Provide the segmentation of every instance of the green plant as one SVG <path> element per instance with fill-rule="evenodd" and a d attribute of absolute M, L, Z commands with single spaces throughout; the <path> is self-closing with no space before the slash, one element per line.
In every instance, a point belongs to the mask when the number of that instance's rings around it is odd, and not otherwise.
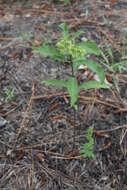
<path fill-rule="evenodd" d="M 69 76 L 67 80 L 58 80 L 56 79 L 46 80 L 42 82 L 47 85 L 52 85 L 58 87 L 67 89 L 68 92 L 70 96 L 70 104 L 74 111 L 74 127 L 75 125 L 75 113 L 77 108 L 77 104 L 78 94 L 81 90 L 86 89 L 84 90 L 92 89 L 109 88 L 109 86 L 104 82 L 105 80 L 105 73 L 102 67 L 96 61 L 87 59 L 87 55 L 90 54 L 100 55 L 100 50 L 95 42 L 88 41 L 84 42 L 76 42 L 77 38 L 84 32 L 80 31 L 80 30 L 73 34 L 70 34 L 69 31 L 68 26 L 64 23 L 63 22 L 60 26 L 62 33 L 61 39 L 53 46 L 52 44 L 44 44 L 40 47 L 33 47 L 34 52 L 39 53 L 46 57 L 49 57 L 60 62 L 64 62 L 68 63 L 71 67 L 72 69 L 71 76 Z M 76 74 L 80 65 L 86 65 L 92 72 L 96 73 L 100 80 L 101 81 L 90 80 L 92 81 L 86 81 L 80 84 L 79 85 L 76 76 Z M 74 128 L 74 137 L 75 135 L 75 126 Z"/>
<path fill-rule="evenodd" d="M 120 60 L 119 62 L 115 62 L 114 60 L 114 56 L 112 50 L 111 45 L 106 42 L 105 41 L 105 45 L 106 53 L 105 53 L 101 50 L 100 49 L 100 53 L 104 61 L 102 61 L 102 63 L 111 74 L 112 76 L 114 85 L 117 91 L 120 92 L 120 91 L 117 78 L 116 79 L 116 74 L 117 72 L 121 73 L 125 71 L 127 71 L 127 61 L 123 59 L 123 56 L 125 56 L 125 51 L 121 51 L 121 55 Z M 107 56 L 106 54 L 107 52 Z"/>
<path fill-rule="evenodd" d="M 60 2 L 67 4 L 73 3 L 72 2 L 72 0 L 53 0 L 54 3 L 60 3 L 58 2 L 62 3 Z"/>
<path fill-rule="evenodd" d="M 94 156 L 93 150 L 94 146 L 94 140 L 92 136 L 93 134 L 93 127 L 90 127 L 88 130 L 86 137 L 86 138 L 88 142 L 83 145 L 81 149 L 81 155 L 82 153 L 84 157 L 86 157 L 93 158 Z"/>
<path fill-rule="evenodd" d="M 8 100 L 11 101 L 13 100 L 14 96 L 14 89 L 6 89 L 5 93 Z"/>
<path fill-rule="evenodd" d="M 33 49 L 35 53 L 39 53 L 46 57 L 49 57 L 55 60 L 57 60 L 61 62 L 67 62 L 71 65 L 72 69 L 71 77 L 69 77 L 67 81 L 54 79 L 43 81 L 46 85 L 53 85 L 59 87 L 63 87 L 67 88 L 71 98 L 71 107 L 74 107 L 75 103 L 77 102 L 78 92 L 83 89 L 88 90 L 86 89 L 91 89 L 108 88 L 108 85 L 104 83 L 105 78 L 105 74 L 104 71 L 100 65 L 100 64 L 95 61 L 91 60 L 89 60 L 85 57 L 89 54 L 91 54 L 100 55 L 100 51 L 96 43 L 94 42 L 89 41 L 83 42 L 77 42 L 76 44 L 76 38 L 80 36 L 83 32 L 79 31 L 71 35 L 70 36 L 68 28 L 65 23 L 61 23 L 60 27 L 62 31 L 62 38 L 57 42 L 55 48 L 53 45 L 49 44 L 44 44 L 40 47 L 33 47 Z M 86 65 L 91 71 L 96 73 L 101 81 L 97 82 L 99 81 L 88 81 L 83 83 L 79 85 L 78 84 L 76 77 L 76 73 L 80 65 Z"/>
<path fill-rule="evenodd" d="M 73 1 L 71 0 L 64 0 L 63 1 L 65 4 L 69 4 Z"/>

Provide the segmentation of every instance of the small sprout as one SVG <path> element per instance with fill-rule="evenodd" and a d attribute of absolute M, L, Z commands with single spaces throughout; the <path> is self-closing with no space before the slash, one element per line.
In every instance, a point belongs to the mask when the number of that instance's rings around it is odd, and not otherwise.
<path fill-rule="evenodd" d="M 81 149 L 81 154 L 85 157 L 94 158 L 94 156 L 95 156 L 93 152 L 94 144 L 94 140 L 92 136 L 93 134 L 93 127 L 90 127 L 88 130 L 88 132 L 86 136 L 86 138 L 88 142 L 83 145 Z"/>
<path fill-rule="evenodd" d="M 115 62 L 112 49 L 110 43 L 109 45 L 106 41 L 105 43 L 105 47 L 104 45 L 107 55 L 101 50 L 100 49 L 100 54 L 103 59 L 102 63 L 105 67 L 109 73 L 111 73 L 113 81 L 113 83 L 118 93 L 120 93 L 120 90 L 118 81 L 116 77 L 116 73 L 118 72 L 121 73 L 125 71 L 127 71 L 127 62 L 126 60 L 122 60 L 122 56 L 121 54 L 120 60 L 119 62 Z M 125 54 L 125 52 L 120 52 L 123 54 Z"/>
<path fill-rule="evenodd" d="M 8 100 L 11 101 L 12 101 L 12 100 L 14 97 L 14 89 L 6 89 L 5 93 Z"/>

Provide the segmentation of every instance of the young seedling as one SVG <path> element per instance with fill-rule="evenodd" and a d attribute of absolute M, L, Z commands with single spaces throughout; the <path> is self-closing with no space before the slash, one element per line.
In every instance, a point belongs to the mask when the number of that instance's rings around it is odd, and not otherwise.
<path fill-rule="evenodd" d="M 8 100 L 11 101 L 13 100 L 14 96 L 14 89 L 6 89 L 5 93 Z"/>
<path fill-rule="evenodd" d="M 117 72 L 121 73 L 125 71 L 127 71 L 127 61 L 123 59 L 123 56 L 125 56 L 125 52 L 123 51 L 120 53 L 122 54 L 119 62 L 115 62 L 114 59 L 114 57 L 110 44 L 109 45 L 106 41 L 105 43 L 105 47 L 107 54 L 106 56 L 105 54 L 101 49 L 100 52 L 102 57 L 104 61 L 101 63 L 107 68 L 108 72 L 110 72 L 111 73 L 113 81 L 115 87 L 119 94 L 120 92 L 120 91 L 117 78 L 116 79 L 116 74 Z"/>
<path fill-rule="evenodd" d="M 92 136 L 93 134 L 93 127 L 90 127 L 88 130 L 88 132 L 86 136 L 86 138 L 88 142 L 82 146 L 81 151 L 81 155 L 82 153 L 84 157 L 86 157 L 93 158 L 94 156 L 93 150 L 94 146 L 94 140 Z"/>
<path fill-rule="evenodd" d="M 78 95 L 81 90 L 96 89 L 105 88 L 109 88 L 109 86 L 104 82 L 105 80 L 105 73 L 100 64 L 93 60 L 88 60 L 86 55 L 91 54 L 100 55 L 100 50 L 95 42 L 88 41 L 84 42 L 76 42 L 76 40 L 83 32 L 79 30 L 75 33 L 71 35 L 69 32 L 68 26 L 64 23 L 63 22 L 60 26 L 62 33 L 61 40 L 60 38 L 54 47 L 52 44 L 44 44 L 40 47 L 37 48 L 33 47 L 34 52 L 39 53 L 46 57 L 49 57 L 60 62 L 67 62 L 71 67 L 72 73 L 71 71 L 71 76 L 69 76 L 67 80 L 63 80 L 53 79 L 42 81 L 46 85 L 52 85 L 58 87 L 67 89 L 68 92 L 70 96 L 70 105 L 74 112 L 74 135 L 73 144 L 75 147 L 75 125 L 76 117 L 77 103 Z M 78 84 L 76 74 L 78 70 L 81 65 L 84 65 L 88 67 L 88 69 L 95 73 L 98 77 L 100 81 L 97 81 L 93 80 L 84 82 L 80 84 Z"/>

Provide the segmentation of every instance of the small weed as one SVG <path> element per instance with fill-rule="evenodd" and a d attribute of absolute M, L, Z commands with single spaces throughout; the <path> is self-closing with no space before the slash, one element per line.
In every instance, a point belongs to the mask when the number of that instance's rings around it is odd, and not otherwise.
<path fill-rule="evenodd" d="M 125 71 L 127 71 L 127 61 L 123 59 L 123 56 L 125 56 L 125 51 L 121 51 L 121 57 L 119 62 L 115 62 L 114 59 L 114 57 L 111 46 L 106 41 L 105 44 L 106 53 L 105 53 L 101 50 L 100 49 L 101 55 L 104 61 L 102 63 L 112 75 L 114 85 L 117 91 L 120 93 L 120 91 L 118 83 L 116 76 L 117 71 L 118 72 L 121 73 Z M 107 56 L 106 54 L 107 52 Z"/>
<path fill-rule="evenodd" d="M 86 137 L 86 138 L 88 142 L 89 143 L 86 143 L 82 146 L 81 151 L 81 155 L 82 153 L 84 157 L 86 157 L 93 158 L 94 156 L 93 150 L 94 146 L 94 140 L 92 136 L 93 134 L 93 127 L 90 127 L 88 130 Z"/>
<path fill-rule="evenodd" d="M 6 89 L 5 93 L 8 100 L 11 101 L 13 100 L 14 96 L 14 89 Z"/>

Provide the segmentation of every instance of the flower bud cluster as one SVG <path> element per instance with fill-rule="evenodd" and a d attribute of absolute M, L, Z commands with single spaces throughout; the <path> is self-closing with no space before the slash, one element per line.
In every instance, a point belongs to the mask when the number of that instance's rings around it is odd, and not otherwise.
<path fill-rule="evenodd" d="M 61 39 L 57 44 L 57 47 L 59 50 L 61 54 L 71 56 L 73 58 L 77 58 L 86 56 L 85 55 L 85 50 L 82 48 L 78 46 L 77 45 L 72 43 L 72 40 L 71 40 L 67 38 L 63 38 L 65 39 Z"/>

